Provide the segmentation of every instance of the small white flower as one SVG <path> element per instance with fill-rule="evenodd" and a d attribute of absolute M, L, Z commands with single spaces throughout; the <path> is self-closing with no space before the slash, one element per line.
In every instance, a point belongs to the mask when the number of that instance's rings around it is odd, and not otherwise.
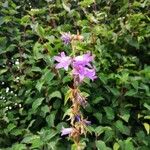
<path fill-rule="evenodd" d="M 12 108 L 10 105 L 9 107 L 10 111 Z"/>
<path fill-rule="evenodd" d="M 9 87 L 6 88 L 6 93 L 10 92 L 9 91 Z"/>

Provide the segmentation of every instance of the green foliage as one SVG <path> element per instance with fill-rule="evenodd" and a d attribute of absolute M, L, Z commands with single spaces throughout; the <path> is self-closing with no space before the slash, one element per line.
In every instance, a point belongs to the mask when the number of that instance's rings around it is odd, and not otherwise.
<path fill-rule="evenodd" d="M 66 76 L 62 69 L 59 73 L 55 68 L 53 57 L 62 51 L 69 52 L 69 48 L 63 44 L 60 38 L 62 32 L 70 32 L 76 34 L 78 29 L 84 37 L 84 41 L 81 45 L 80 42 L 77 47 L 80 52 L 91 51 L 95 56 L 95 63 L 98 78 L 93 82 L 85 81 L 81 88 L 84 93 L 88 96 L 88 106 L 82 110 L 88 116 L 88 120 L 92 120 L 92 125 L 87 129 L 91 132 L 86 137 L 81 139 L 81 147 L 90 150 L 98 149 L 99 150 L 148 150 L 150 146 L 150 19 L 149 15 L 150 5 L 150 0 L 134 0 L 130 1 L 126 0 L 108 0 L 110 1 L 102 0 L 62 0 L 1 0 L 0 3 L 0 98 L 0 149 L 17 150 L 35 149 L 44 150 L 57 150 L 76 149 L 76 145 L 71 145 L 72 143 L 65 138 L 60 136 L 60 131 L 63 126 L 69 126 L 68 123 L 63 121 L 63 114 L 66 118 L 69 111 L 66 103 L 69 99 L 70 93 L 68 87 L 71 82 L 70 76 Z"/>

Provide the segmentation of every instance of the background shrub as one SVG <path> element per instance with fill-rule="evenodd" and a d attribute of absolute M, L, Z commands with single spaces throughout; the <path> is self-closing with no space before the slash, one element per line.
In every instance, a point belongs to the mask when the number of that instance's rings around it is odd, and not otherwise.
<path fill-rule="evenodd" d="M 49 150 L 69 150 L 72 143 L 65 138 L 60 137 L 60 130 L 62 126 L 67 126 L 67 121 L 62 119 L 64 114 L 68 107 L 64 105 L 64 97 L 71 80 L 62 69 L 59 73 L 54 67 L 53 56 L 62 51 L 69 53 L 69 47 L 64 46 L 60 38 L 62 32 L 70 32 L 76 34 L 77 30 L 86 38 L 82 44 L 78 44 L 78 48 L 81 52 L 90 51 L 95 55 L 95 63 L 98 79 L 91 83 L 88 81 L 82 85 L 81 89 L 89 95 L 88 102 L 88 106 L 82 110 L 93 123 L 89 128 L 90 134 L 81 139 L 86 142 L 86 150 L 112 150 L 149 150 L 150 144 L 150 68 L 150 2 L 147 0 L 119 0 L 108 0 L 72 0 L 68 1 L 54 0 L 1 0 L 0 5 L 0 107 L 0 148 L 14 150 L 38 149 Z"/>

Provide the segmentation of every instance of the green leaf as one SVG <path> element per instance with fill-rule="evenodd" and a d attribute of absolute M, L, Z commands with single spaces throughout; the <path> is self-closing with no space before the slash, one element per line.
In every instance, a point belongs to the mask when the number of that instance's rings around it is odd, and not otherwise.
<path fill-rule="evenodd" d="M 36 23 L 35 30 L 38 34 L 40 37 L 44 38 L 45 35 L 45 31 L 43 27 L 38 24 L 37 25 Z"/>
<path fill-rule="evenodd" d="M 6 72 L 7 72 L 8 69 L 0 69 L 0 75 L 1 75 Z"/>
<path fill-rule="evenodd" d="M 95 128 L 95 134 L 98 136 L 103 133 L 103 132 L 113 130 L 109 127 L 105 126 L 106 127 L 100 126 L 99 126 Z"/>
<path fill-rule="evenodd" d="M 120 93 L 118 89 L 114 88 L 109 88 L 110 90 L 113 94 L 113 95 L 118 96 L 120 95 Z"/>
<path fill-rule="evenodd" d="M 128 122 L 129 118 L 130 118 L 130 114 L 122 114 L 124 115 L 120 115 L 118 116 L 124 120 L 124 121 Z"/>
<path fill-rule="evenodd" d="M 40 92 L 44 83 L 44 81 L 39 80 L 36 85 L 36 89 Z"/>
<path fill-rule="evenodd" d="M 63 8 L 68 12 L 70 12 L 70 7 L 63 2 L 62 1 Z"/>
<path fill-rule="evenodd" d="M 23 150 L 27 149 L 25 145 L 26 144 L 22 144 L 16 143 L 18 144 L 14 144 L 12 147 L 12 150 Z"/>
<path fill-rule="evenodd" d="M 77 144 L 72 144 L 71 146 L 71 150 L 77 150 L 78 148 Z"/>
<path fill-rule="evenodd" d="M 43 100 L 45 99 L 43 98 L 38 98 L 33 102 L 32 107 L 32 109 L 35 110 L 41 105 Z"/>
<path fill-rule="evenodd" d="M 21 129 L 17 128 L 16 128 L 12 130 L 11 131 L 11 135 L 16 136 L 21 136 L 23 131 Z"/>
<path fill-rule="evenodd" d="M 44 138 L 45 143 L 46 142 L 50 140 L 56 136 L 58 132 L 56 130 L 50 129 L 49 131 L 45 133 Z"/>
<path fill-rule="evenodd" d="M 150 132 L 150 125 L 147 123 L 143 123 L 144 126 L 147 133 L 148 135 Z"/>
<path fill-rule="evenodd" d="M 72 109 L 67 109 L 64 114 L 62 119 L 63 119 L 68 115 L 69 117 L 72 111 Z"/>
<path fill-rule="evenodd" d="M 65 106 L 67 102 L 72 96 L 72 90 L 70 89 L 66 92 L 65 97 L 64 104 Z"/>
<path fill-rule="evenodd" d="M 117 143 L 114 143 L 113 148 L 113 150 L 118 150 L 120 147 L 121 146 Z"/>
<path fill-rule="evenodd" d="M 109 120 L 113 120 L 115 116 L 114 117 L 114 112 L 112 108 L 110 107 L 104 107 L 104 109 L 106 113 L 106 115 Z"/>
<path fill-rule="evenodd" d="M 82 7 L 86 7 L 92 4 L 93 2 L 94 4 L 94 0 L 84 0 L 79 3 Z"/>
<path fill-rule="evenodd" d="M 137 91 L 135 89 L 131 89 L 125 93 L 125 96 L 133 96 L 137 94 Z"/>
<path fill-rule="evenodd" d="M 41 110 L 44 112 L 45 116 L 47 112 L 48 113 L 50 110 L 50 108 L 46 105 L 42 107 L 41 106 Z"/>
<path fill-rule="evenodd" d="M 33 149 L 37 148 L 41 148 L 39 147 L 42 146 L 44 144 L 42 140 L 40 138 L 36 138 L 32 140 L 32 144 L 31 148 L 35 148 Z"/>
<path fill-rule="evenodd" d="M 43 50 L 43 46 L 38 42 L 37 41 L 34 45 L 33 50 L 34 58 L 37 60 L 43 58 L 43 54 L 42 56 L 41 52 Z"/>
<path fill-rule="evenodd" d="M 150 105 L 149 105 L 146 103 L 144 103 L 144 107 L 148 109 L 149 111 L 150 109 Z"/>
<path fill-rule="evenodd" d="M 130 132 L 129 128 L 125 126 L 121 120 L 117 120 L 119 121 L 116 121 L 115 126 L 116 124 L 116 128 L 123 134 L 128 135 L 130 134 Z"/>
<path fill-rule="evenodd" d="M 134 37 L 128 36 L 125 38 L 128 44 L 138 49 L 139 49 L 139 45 L 138 41 L 133 38 Z"/>
<path fill-rule="evenodd" d="M 127 150 L 134 150 L 134 147 L 132 141 L 131 143 L 131 138 L 127 138 L 129 139 L 125 140 L 125 145 L 124 149 Z"/>
<path fill-rule="evenodd" d="M 27 25 L 28 22 L 29 24 L 30 20 L 30 16 L 28 15 L 26 15 L 22 17 L 21 20 L 21 24 L 23 25 Z"/>
<path fill-rule="evenodd" d="M 54 124 L 56 112 L 54 111 L 52 111 L 51 114 L 46 117 L 46 121 L 47 121 L 49 127 L 54 127 Z"/>
<path fill-rule="evenodd" d="M 44 81 L 44 83 L 47 82 L 49 82 L 54 78 L 55 74 L 49 71 L 51 70 L 47 69 L 46 69 L 45 73 L 41 78 L 42 81 Z"/>
<path fill-rule="evenodd" d="M 21 142 L 21 143 L 25 143 L 28 144 L 33 142 L 33 140 L 38 139 L 40 139 L 40 137 L 36 135 L 28 135 L 30 136 L 26 136 Z"/>
<path fill-rule="evenodd" d="M 100 122 L 98 123 L 102 123 L 102 119 L 103 117 L 101 116 L 104 116 L 100 113 L 97 112 L 92 115 Z"/>
<path fill-rule="evenodd" d="M 92 100 L 93 104 L 97 104 L 101 101 L 105 99 L 104 98 L 100 96 L 96 97 L 93 101 Z"/>
<path fill-rule="evenodd" d="M 7 128 L 8 129 L 8 133 L 9 132 L 15 128 L 16 128 L 16 125 L 12 123 L 10 124 L 9 124 Z"/>
<path fill-rule="evenodd" d="M 51 93 L 50 96 L 51 100 L 53 98 L 58 98 L 62 99 L 62 96 L 60 91 L 55 91 Z"/>
<path fill-rule="evenodd" d="M 107 150 L 107 146 L 106 145 L 103 141 L 99 140 L 100 141 L 96 141 L 96 146 L 98 150 Z"/>

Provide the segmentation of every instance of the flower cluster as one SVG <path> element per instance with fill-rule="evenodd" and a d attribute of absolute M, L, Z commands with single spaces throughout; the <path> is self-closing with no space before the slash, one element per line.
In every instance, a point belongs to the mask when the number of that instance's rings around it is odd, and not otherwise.
<path fill-rule="evenodd" d="M 75 127 L 66 128 L 62 127 L 61 134 L 61 136 L 67 135 L 71 136 L 75 134 L 75 133 L 80 134 L 85 134 L 86 132 L 85 133 L 85 128 L 86 126 L 91 124 L 91 121 L 89 121 L 80 117 L 81 116 L 76 116 L 76 118 L 77 124 L 76 122 Z"/>
<path fill-rule="evenodd" d="M 61 39 L 65 45 L 68 45 L 69 44 L 73 41 L 83 41 L 84 37 L 78 34 L 80 33 L 77 33 L 77 35 L 72 35 L 69 33 L 63 33 L 61 37 Z"/>
<path fill-rule="evenodd" d="M 72 37 L 70 33 L 65 33 L 63 34 L 62 34 L 61 38 L 64 43 L 64 44 L 68 45 L 71 41 Z"/>
<path fill-rule="evenodd" d="M 68 96 L 66 97 L 71 100 L 72 104 L 71 106 L 66 113 L 69 118 L 68 120 L 70 120 L 71 127 L 67 128 L 62 127 L 61 134 L 61 136 L 68 135 L 77 145 L 77 149 L 81 149 L 80 144 L 80 135 L 84 134 L 85 136 L 87 131 L 87 130 L 86 126 L 91 124 L 91 122 L 85 119 L 84 118 L 82 113 L 80 110 L 81 106 L 85 108 L 87 103 L 86 98 L 86 96 L 80 91 L 79 87 L 79 83 L 80 83 L 86 78 L 88 78 L 92 80 L 96 79 L 96 73 L 95 69 L 92 64 L 91 64 L 94 59 L 94 58 L 89 51 L 85 54 L 80 55 L 76 56 L 77 51 L 76 46 L 77 42 L 76 41 L 82 42 L 84 38 L 78 32 L 77 35 L 72 35 L 69 33 L 63 33 L 61 37 L 62 40 L 65 45 L 71 44 L 72 49 L 73 53 L 71 54 L 74 56 L 66 56 L 65 52 L 61 52 L 59 55 L 54 57 L 54 60 L 57 61 L 55 68 L 58 69 L 62 68 L 67 71 L 70 71 L 73 79 L 73 82 L 71 88 L 67 91 Z"/>
<path fill-rule="evenodd" d="M 92 80 L 96 79 L 96 74 L 95 70 L 90 63 L 91 62 L 93 61 L 93 55 L 92 57 L 90 52 L 87 52 L 89 53 L 83 55 L 77 56 L 73 58 L 69 56 L 66 56 L 64 52 L 62 52 L 61 51 L 60 56 L 55 56 L 54 59 L 59 63 L 56 66 L 57 69 L 64 68 L 66 70 L 68 70 L 69 66 L 73 67 L 72 68 L 72 74 L 75 76 L 79 77 L 79 80 L 80 82 L 83 81 L 84 78 L 88 78 Z"/>

